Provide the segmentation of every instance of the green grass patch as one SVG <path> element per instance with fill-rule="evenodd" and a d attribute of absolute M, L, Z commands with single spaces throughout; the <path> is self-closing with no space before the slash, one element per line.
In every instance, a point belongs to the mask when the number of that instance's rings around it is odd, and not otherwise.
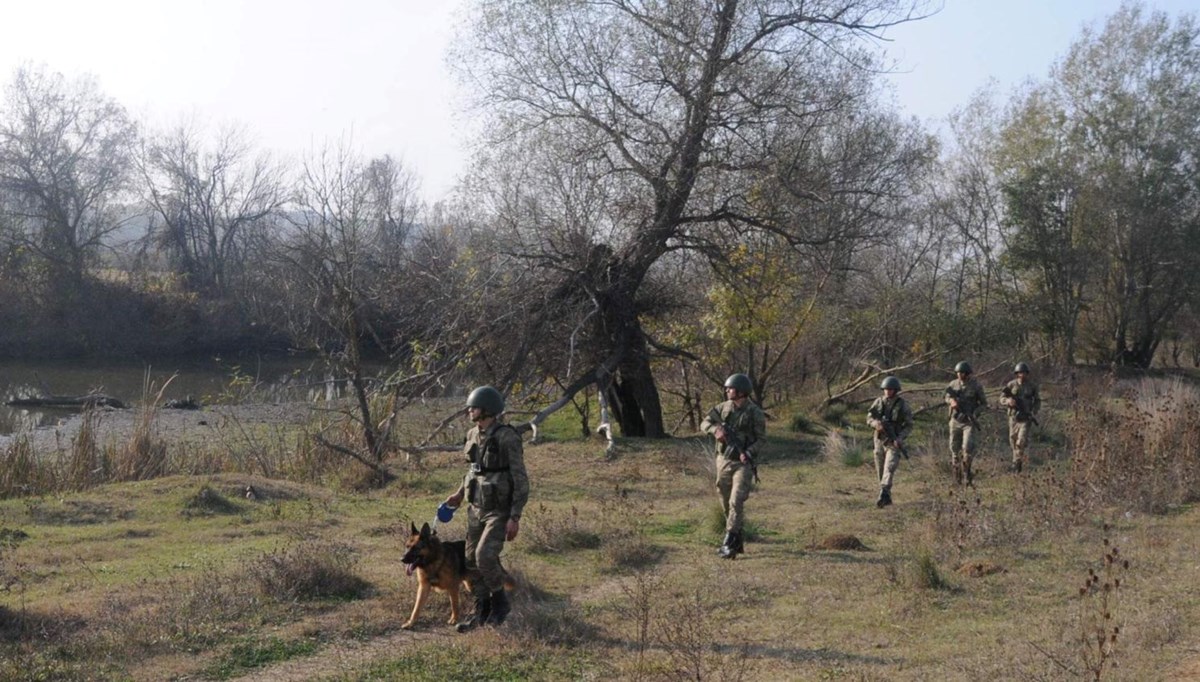
<path fill-rule="evenodd" d="M 260 641 L 248 641 L 236 644 L 215 663 L 204 670 L 204 678 L 214 680 L 226 680 L 241 676 L 249 672 L 272 664 L 315 653 L 318 648 L 318 643 L 311 639 L 293 640 L 286 640 L 278 638 L 271 638 Z"/>
<path fill-rule="evenodd" d="M 660 536 L 678 538 L 686 538 L 692 535 L 696 530 L 696 522 L 692 520 L 682 519 L 662 524 L 652 525 L 648 530 L 649 533 Z"/>

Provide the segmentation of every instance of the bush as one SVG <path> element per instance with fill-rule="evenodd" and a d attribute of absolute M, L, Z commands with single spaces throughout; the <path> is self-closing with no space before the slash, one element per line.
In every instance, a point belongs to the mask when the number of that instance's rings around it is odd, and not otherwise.
<path fill-rule="evenodd" d="M 539 504 L 533 522 L 528 524 L 528 531 L 526 535 L 529 551 L 542 554 L 555 554 L 580 549 L 595 549 L 602 545 L 602 532 L 572 505 L 569 513 L 553 513 L 543 504 Z"/>
<path fill-rule="evenodd" d="M 791 417 L 790 424 L 790 431 L 797 433 L 809 433 L 813 432 L 814 427 L 810 418 L 806 415 L 802 413 L 796 413 Z"/>
<path fill-rule="evenodd" d="M 920 589 L 943 590 L 948 590 L 952 588 L 942 575 L 935 558 L 929 551 L 922 551 L 914 560 L 911 571 L 912 586 Z"/>
<path fill-rule="evenodd" d="M 830 424 L 837 426 L 846 426 L 846 415 L 848 411 L 848 406 L 843 403 L 830 403 L 823 411 L 821 415 L 822 420 Z"/>
<path fill-rule="evenodd" d="M 339 599 L 354 599 L 367 596 L 372 586 L 354 572 L 357 561 L 353 548 L 342 543 L 314 541 L 265 554 L 251 565 L 250 574 L 262 593 L 279 601 L 290 602 L 328 598 Z"/>
<path fill-rule="evenodd" d="M 1151 513 L 1162 513 L 1200 498 L 1200 449 L 1194 445 L 1200 441 L 1200 389 L 1176 379 L 1144 379 L 1122 385 L 1122 400 L 1112 400 L 1112 386 L 1098 385 L 1083 387 L 1077 405 L 1090 405 L 1089 409 L 1076 411 L 1068 424 L 1067 431 L 1070 442 L 1071 463 L 1064 492 L 1073 503 L 1078 519 L 1103 508 L 1115 506 Z"/>

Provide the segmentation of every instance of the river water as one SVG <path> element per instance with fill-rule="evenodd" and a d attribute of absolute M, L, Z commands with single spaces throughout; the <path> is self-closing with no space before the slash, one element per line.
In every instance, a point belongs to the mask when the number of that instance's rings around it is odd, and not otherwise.
<path fill-rule="evenodd" d="M 79 412 L 74 409 L 9 407 L 7 403 L 15 398 L 58 396 L 79 396 L 97 392 L 117 398 L 131 407 L 152 400 L 166 401 L 192 399 L 203 404 L 254 402 L 289 402 L 339 397 L 345 388 L 344 382 L 330 376 L 322 359 L 311 357 L 217 357 L 202 359 L 163 359 L 152 361 L 0 361 L 0 435 L 8 435 L 22 430 L 54 425 Z"/>

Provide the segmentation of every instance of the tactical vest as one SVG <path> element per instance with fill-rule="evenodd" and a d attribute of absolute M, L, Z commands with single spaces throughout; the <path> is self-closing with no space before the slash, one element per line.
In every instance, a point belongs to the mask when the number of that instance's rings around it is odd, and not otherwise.
<path fill-rule="evenodd" d="M 722 404 L 722 424 L 725 430 L 734 433 L 741 440 L 744 447 L 748 447 L 754 444 L 753 435 L 753 417 L 750 413 L 749 401 L 740 411 L 735 407 L 732 401 L 728 401 Z M 733 449 L 724 444 L 720 444 L 721 454 L 728 459 L 736 459 L 733 455 Z"/>
<path fill-rule="evenodd" d="M 902 415 L 900 408 L 902 398 L 896 397 L 889 406 L 886 399 L 880 399 L 878 410 L 873 410 L 873 417 L 878 420 L 883 421 L 887 421 L 900 427 L 904 425 L 901 423 Z"/>
<path fill-rule="evenodd" d="M 511 505 L 512 487 L 511 479 L 508 474 L 510 467 L 508 455 L 503 450 L 497 437 L 502 429 L 509 429 L 516 433 L 515 427 L 507 424 L 499 424 L 482 442 L 472 444 L 466 454 L 471 467 L 465 484 L 468 503 L 477 506 L 481 512 L 504 511 Z"/>

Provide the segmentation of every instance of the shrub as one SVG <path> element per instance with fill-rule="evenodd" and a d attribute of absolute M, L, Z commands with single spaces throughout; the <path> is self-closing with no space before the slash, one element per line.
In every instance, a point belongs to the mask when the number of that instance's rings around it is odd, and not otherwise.
<path fill-rule="evenodd" d="M 304 601 L 327 598 L 342 599 L 356 599 L 367 595 L 372 585 L 354 572 L 357 561 L 353 548 L 342 543 L 313 541 L 268 553 L 252 563 L 249 573 L 262 593 L 282 602 Z"/>
<path fill-rule="evenodd" d="M 811 419 L 806 415 L 802 413 L 796 413 L 792 415 L 790 422 L 790 431 L 798 433 L 809 433 L 814 428 Z"/>
<path fill-rule="evenodd" d="M 853 436 L 848 436 L 840 429 L 835 429 L 828 432 L 823 441 L 821 449 L 822 457 L 829 461 L 842 461 L 846 466 L 855 467 L 860 466 L 863 461 L 861 450 Z"/>
<path fill-rule="evenodd" d="M 578 508 L 572 505 L 569 512 L 552 512 L 543 504 L 539 504 L 533 522 L 528 524 L 526 536 L 528 551 L 544 554 L 553 554 L 580 549 L 595 549 L 602 545 L 602 534 L 588 519 L 581 515 Z"/>
<path fill-rule="evenodd" d="M 827 423 L 837 426 L 842 426 L 846 425 L 846 416 L 848 409 L 848 405 L 840 403 L 832 403 L 825 407 L 821 415 L 821 419 Z"/>
<path fill-rule="evenodd" d="M 1124 384 L 1120 399 L 1113 399 L 1114 388 L 1106 385 L 1084 387 L 1076 405 L 1089 405 L 1089 410 L 1076 409 L 1067 426 L 1071 455 L 1070 469 L 1065 478 L 1064 495 L 1074 504 L 1077 520 L 1094 511 L 1112 506 L 1158 514 L 1200 498 L 1200 417 L 1200 389 L 1177 380 L 1144 379 L 1139 382 Z"/>
<path fill-rule="evenodd" d="M 205 484 L 185 503 L 184 516 L 201 515 L 224 515 L 240 513 L 242 507 L 226 498 L 207 484 Z"/>
<path fill-rule="evenodd" d="M 944 578 L 932 553 L 925 551 L 921 551 L 914 560 L 911 569 L 912 586 L 922 589 L 941 590 L 949 590 L 952 586 Z"/>

